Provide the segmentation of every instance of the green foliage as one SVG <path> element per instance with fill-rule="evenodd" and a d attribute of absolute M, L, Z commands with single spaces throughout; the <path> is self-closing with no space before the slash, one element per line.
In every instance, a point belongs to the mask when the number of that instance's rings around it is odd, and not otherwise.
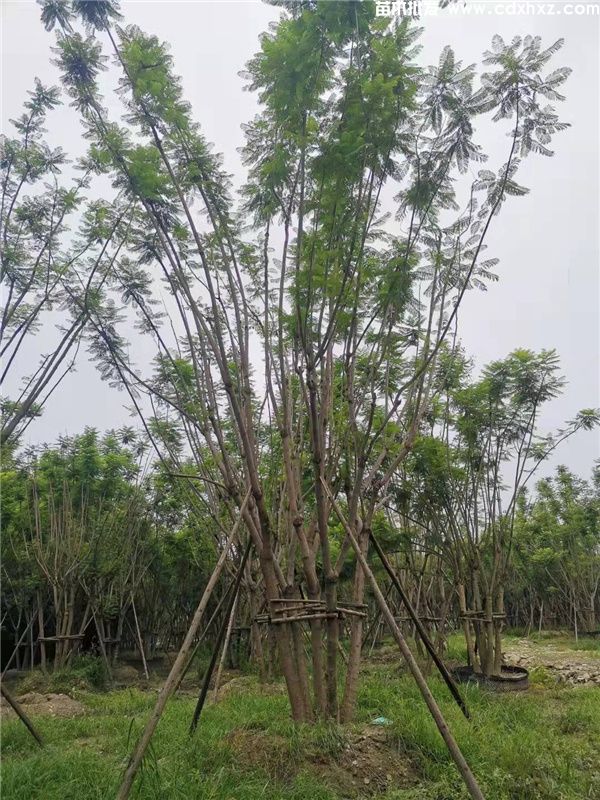
<path fill-rule="evenodd" d="M 537 482 L 535 497 L 529 500 L 523 495 L 518 507 L 515 528 L 515 545 L 517 574 L 511 584 L 511 593 L 516 601 L 525 590 L 533 591 L 549 605 L 568 597 L 574 599 L 580 620 L 579 625 L 583 630 L 596 628 L 595 596 L 600 574 L 600 495 L 598 491 L 597 466 L 590 482 L 579 479 L 563 466 L 558 466 L 554 476 Z"/>

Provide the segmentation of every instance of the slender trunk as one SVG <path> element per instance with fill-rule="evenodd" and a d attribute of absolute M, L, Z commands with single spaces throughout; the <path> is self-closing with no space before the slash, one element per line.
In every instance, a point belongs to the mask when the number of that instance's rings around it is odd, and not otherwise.
<path fill-rule="evenodd" d="M 303 721 L 305 717 L 305 701 L 296 664 L 294 659 L 293 642 L 289 625 L 275 625 L 274 637 L 277 644 L 278 653 L 282 671 L 285 681 L 294 721 Z M 270 543 L 264 545 L 260 555 L 261 566 L 268 600 L 277 599 L 279 595 L 275 573 L 272 562 L 273 558 L 270 548 Z"/>
<path fill-rule="evenodd" d="M 363 629 L 363 617 L 353 617 L 351 623 L 350 646 L 344 693 L 340 713 L 341 722 L 347 723 L 352 720 L 356 704 L 361 657 Z M 358 604 L 362 603 L 364 598 L 365 580 L 364 572 L 359 562 L 357 562 L 354 579 L 353 601 Z M 368 527 L 362 527 L 358 539 L 362 554 L 366 557 L 368 552 L 369 539 L 370 533 Z"/>
<path fill-rule="evenodd" d="M 298 622 L 292 622 L 290 626 L 297 668 L 299 684 L 303 699 L 305 720 L 313 720 L 313 714 L 310 696 L 309 683 L 309 679 L 307 667 L 307 658 L 304 645 L 302 623 Z M 295 596 L 299 596 L 297 591 Z"/>
<path fill-rule="evenodd" d="M 37 597 L 38 617 L 38 636 L 40 647 L 40 666 L 43 673 L 47 674 L 46 657 L 46 646 L 43 640 L 45 636 L 43 603 L 42 602 L 41 595 L 38 591 Z"/>
<path fill-rule="evenodd" d="M 215 678 L 213 690 L 213 696 L 215 703 L 218 697 L 218 692 L 220 685 L 221 679 L 227 656 L 239 598 L 239 592 L 235 597 L 227 625 L 221 656 Z"/>
<path fill-rule="evenodd" d="M 326 661 L 327 711 L 330 718 L 338 720 L 337 667 L 339 632 L 337 613 L 337 576 L 332 564 L 328 535 L 328 516 L 324 491 L 323 434 L 318 407 L 316 370 L 312 366 L 307 369 L 307 386 L 309 394 L 309 425 L 311 437 L 315 496 L 317 511 L 317 525 L 322 554 L 325 588 L 325 599 L 327 614 L 327 657 Z"/>
<path fill-rule="evenodd" d="M 139 651 L 143 666 L 144 673 L 146 680 L 149 680 L 149 675 L 142 636 L 140 629 L 138 618 L 135 606 L 134 598 L 132 593 L 131 598 L 131 603 L 134 619 Z"/>
<path fill-rule="evenodd" d="M 113 665 L 116 665 L 119 656 L 121 641 L 123 635 L 123 631 L 125 616 L 127 611 L 126 607 L 122 607 L 120 610 L 117 622 L 115 638 L 111 659 Z"/>

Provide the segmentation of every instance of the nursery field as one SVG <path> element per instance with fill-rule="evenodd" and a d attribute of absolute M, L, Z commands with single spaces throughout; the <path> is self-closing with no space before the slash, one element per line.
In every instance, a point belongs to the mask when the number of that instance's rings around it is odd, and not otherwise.
<path fill-rule="evenodd" d="M 339 798 L 385 798 L 389 800 L 457 800 L 468 796 L 412 679 L 406 673 L 393 646 L 385 644 L 365 663 L 355 723 L 346 726 L 293 724 L 283 684 L 276 682 L 261 685 L 254 674 L 229 673 L 217 700 L 205 708 L 195 737 L 188 734 L 198 676 L 188 678 L 179 695 L 168 704 L 132 795 L 147 800 L 205 799 L 218 800 L 333 800 Z M 600 686 L 592 682 L 600 668 L 600 645 L 596 640 L 546 636 L 527 638 L 507 637 L 507 651 L 527 651 L 532 684 L 528 692 L 498 694 L 471 686 L 464 690 L 473 720 L 465 721 L 440 680 L 431 674 L 428 681 L 488 800 L 579 800 L 600 798 Z M 92 691 L 76 673 L 61 673 L 44 686 L 36 674 L 24 680 L 25 701 L 48 691 L 56 693 L 55 705 L 25 705 L 45 741 L 41 750 L 18 720 L 2 718 L 2 797 L 6 800 L 95 800 L 113 797 L 134 738 L 153 705 L 160 675 L 151 675 L 151 688 L 143 688 L 141 679 L 133 685 L 105 691 Z M 448 654 L 450 663 L 463 657 L 459 638 L 452 638 Z M 552 666 L 569 662 L 571 678 L 562 677 Z M 133 684 L 134 670 L 124 671 Z M 576 671 L 589 678 L 577 682 Z M 72 703 L 61 708 L 65 694 Z"/>
<path fill-rule="evenodd" d="M 7 89 L 0 149 L 0 544 L 1 800 L 600 800 L 600 414 L 597 379 L 597 176 L 589 157 L 597 152 L 597 43 L 587 17 L 575 13 L 568 29 L 536 14 L 526 24 L 500 12 L 469 21 L 467 0 L 436 0 L 421 21 L 421 4 L 364 0 L 147 0 L 39 0 L 2 3 Z"/>

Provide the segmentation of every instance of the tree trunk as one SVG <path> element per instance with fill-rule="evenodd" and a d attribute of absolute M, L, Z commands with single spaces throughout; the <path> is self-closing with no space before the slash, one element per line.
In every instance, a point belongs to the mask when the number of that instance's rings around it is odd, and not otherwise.
<path fill-rule="evenodd" d="M 214 682 L 213 695 L 214 701 L 216 702 L 221 679 L 227 655 L 239 599 L 239 591 L 234 600 L 228 622 L 224 640 L 222 652 Z"/>
<path fill-rule="evenodd" d="M 44 641 L 42 641 L 45 636 L 43 603 L 42 605 L 41 595 L 38 591 L 37 597 L 38 617 L 38 636 L 40 647 L 40 666 L 43 673 L 47 674 L 46 655 L 46 646 Z"/>
<path fill-rule="evenodd" d="M 472 772 L 452 734 L 423 676 L 415 659 L 402 634 L 371 570 L 352 531 L 346 522 L 335 500 L 331 498 L 332 503 L 338 517 L 343 524 L 358 559 L 371 585 L 372 589 L 383 615 L 402 654 L 442 737 L 460 773 L 473 800 L 486 800 Z"/>
<path fill-rule="evenodd" d="M 353 617 L 351 623 L 350 646 L 344 693 L 340 714 L 341 722 L 346 723 L 352 720 L 356 704 L 361 658 L 363 627 L 363 617 Z M 358 604 L 362 603 L 364 598 L 365 578 L 364 571 L 357 560 L 354 581 L 353 601 Z M 358 539 L 361 550 L 366 559 L 368 549 L 370 532 L 368 528 L 362 527 Z"/>

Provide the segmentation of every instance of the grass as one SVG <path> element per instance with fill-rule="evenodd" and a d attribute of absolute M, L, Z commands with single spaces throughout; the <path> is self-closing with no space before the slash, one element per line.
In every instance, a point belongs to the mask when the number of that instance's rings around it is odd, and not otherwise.
<path fill-rule="evenodd" d="M 555 631 L 551 630 L 542 632 L 532 631 L 527 638 L 523 632 L 511 632 L 504 637 L 508 640 L 515 639 L 528 638 L 531 641 L 542 645 L 547 644 L 557 648 L 578 651 L 585 651 L 600 658 L 600 637 L 583 635 L 579 637 L 577 642 L 571 633 L 564 631 Z"/>
<path fill-rule="evenodd" d="M 70 693 L 75 689 L 103 689 L 106 685 L 108 676 L 102 659 L 84 655 L 75 658 L 70 668 L 56 669 L 46 676 L 39 670 L 31 672 L 20 681 L 19 690 L 21 694 L 32 691 L 37 692 Z"/>
<path fill-rule="evenodd" d="M 472 715 L 471 723 L 465 720 L 446 698 L 442 703 L 445 717 L 489 800 L 581 800 L 585 798 L 600 798 L 600 688 L 544 688 L 545 681 L 538 682 L 535 675 L 531 692 L 499 695 L 470 686 L 464 692 Z M 435 800 L 454 800 L 466 796 L 439 735 L 424 712 L 416 687 L 405 677 L 399 686 L 392 675 L 369 676 L 361 692 L 361 709 L 366 715 L 385 712 L 394 722 L 393 732 L 402 748 L 410 755 L 425 783 L 419 789 L 396 793 L 396 798 L 419 798 Z M 437 698 L 445 697 L 445 690 L 437 679 L 430 679 L 430 684 Z"/>
<path fill-rule="evenodd" d="M 132 797 L 148 800 L 331 800 L 343 797 L 326 785 L 320 772 L 312 767 L 309 754 L 327 754 L 335 759 L 346 743 L 346 731 L 326 725 L 296 726 L 291 723 L 285 693 L 262 690 L 254 677 L 243 680 L 244 692 L 227 694 L 220 703 L 205 709 L 195 738 L 187 736 L 194 700 L 190 697 L 177 697 L 168 704 Z M 435 676 L 429 683 L 488 800 L 579 800 L 600 798 L 600 688 L 559 688 L 535 671 L 530 692 L 499 696 L 472 686 L 465 690 L 473 721 L 467 723 L 453 703 L 445 687 Z M 128 753 L 154 702 L 155 693 L 129 689 L 102 693 L 79 691 L 74 695 L 86 705 L 87 715 L 71 719 L 35 718 L 47 745 L 40 751 L 19 721 L 3 722 L 2 800 L 104 800 L 113 797 Z M 389 800 L 463 800 L 467 795 L 413 681 L 392 660 L 373 665 L 366 671 L 359 693 L 357 728 L 381 714 L 394 722 L 386 731 L 400 759 L 409 759 L 420 779 L 408 788 L 392 788 L 375 796 Z M 246 732 L 242 740 L 249 747 L 269 746 L 269 760 L 255 763 L 237 750 L 232 732 Z M 451 641 L 452 656 L 460 657 L 459 641 Z"/>

